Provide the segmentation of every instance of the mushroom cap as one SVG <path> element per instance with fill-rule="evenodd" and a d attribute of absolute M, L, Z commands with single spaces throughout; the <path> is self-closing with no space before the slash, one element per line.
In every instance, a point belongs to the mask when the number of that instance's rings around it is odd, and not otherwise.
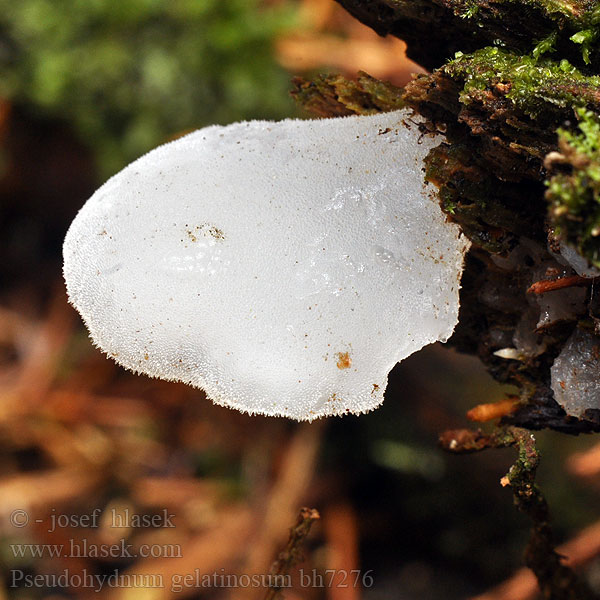
<path fill-rule="evenodd" d="M 458 318 L 458 297 L 463 260 L 468 244 L 456 225 L 449 223 L 423 181 L 422 160 L 439 139 L 423 135 L 406 110 L 384 114 L 317 120 L 255 121 L 207 127 L 151 151 L 115 175 L 88 200 L 71 225 L 64 242 L 64 274 L 70 301 L 81 314 L 96 345 L 120 364 L 133 371 L 202 388 L 214 402 L 246 412 L 308 420 L 323 416 L 366 412 L 381 404 L 389 371 L 399 361 L 427 344 L 450 337 Z"/>

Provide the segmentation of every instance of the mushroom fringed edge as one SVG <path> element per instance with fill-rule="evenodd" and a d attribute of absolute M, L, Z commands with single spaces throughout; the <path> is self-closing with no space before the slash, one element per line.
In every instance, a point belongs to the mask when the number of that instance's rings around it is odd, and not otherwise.
<path fill-rule="evenodd" d="M 213 402 L 249 413 L 311 421 L 324 416 L 366 413 L 381 404 L 390 368 L 425 345 L 450 337 L 457 321 L 460 279 L 468 243 L 457 225 L 449 222 L 423 181 L 423 158 L 441 140 L 436 136 L 423 137 L 418 123 L 406 109 L 380 114 L 311 120 L 255 121 L 203 128 L 151 151 L 115 175 L 93 194 L 70 225 L 63 247 L 65 281 L 70 302 L 79 311 L 95 344 L 122 366 L 132 371 L 201 388 Z"/>
<path fill-rule="evenodd" d="M 600 338 L 600 94 L 599 9 L 589 2 L 552 3 L 553 9 L 538 0 L 449 2 L 442 0 L 407 2 L 340 0 L 346 9 L 379 33 L 396 35 L 408 42 L 407 55 L 435 71 L 417 77 L 403 89 L 361 73 L 355 81 L 331 74 L 308 81 L 296 79 L 293 95 L 309 111 L 319 115 L 364 114 L 407 107 L 424 117 L 427 130 L 445 132 L 446 142 L 431 150 L 426 159 L 426 178 L 437 186 L 439 201 L 445 213 L 460 226 L 472 243 L 462 280 L 459 322 L 449 345 L 480 358 L 496 380 L 518 386 L 520 400 L 502 422 L 532 429 L 551 428 L 569 433 L 600 431 Z M 425 48 L 417 33 L 422 28 L 435 26 L 438 13 L 448 16 L 443 28 L 436 28 L 436 43 Z M 523 10 L 538 18 L 523 19 Z M 569 402 L 583 398 L 574 408 Z"/>

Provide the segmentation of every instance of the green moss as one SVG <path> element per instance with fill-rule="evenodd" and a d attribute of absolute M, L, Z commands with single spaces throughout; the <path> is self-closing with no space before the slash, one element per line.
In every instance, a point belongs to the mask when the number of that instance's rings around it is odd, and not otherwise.
<path fill-rule="evenodd" d="M 550 27 L 556 28 L 534 46 L 534 56 L 553 50 L 560 35 L 566 35 L 566 39 L 573 43 L 581 46 L 581 55 L 586 65 L 591 63 L 591 54 L 596 48 L 600 33 L 600 9 L 595 2 L 588 0 L 497 0 L 493 2 L 478 0 L 455 0 L 446 2 L 452 7 L 455 14 L 461 18 L 472 19 L 476 26 L 484 27 L 489 26 L 490 14 L 505 15 L 511 10 L 511 4 L 513 10 L 535 10 L 537 15 L 547 20 Z"/>
<path fill-rule="evenodd" d="M 544 54 L 552 52 L 554 50 L 556 43 L 558 39 L 558 34 L 555 30 L 546 37 L 538 42 L 534 48 L 532 54 L 533 58 L 537 61 L 538 58 Z"/>
<path fill-rule="evenodd" d="M 597 114 L 580 108 L 577 113 L 580 120 L 577 132 L 559 128 L 559 143 L 562 154 L 555 156 L 555 165 L 560 170 L 549 179 L 546 196 L 550 202 L 550 217 L 555 226 L 557 235 L 573 245 L 596 266 L 600 266 L 600 120 Z"/>
<path fill-rule="evenodd" d="M 590 65 L 590 53 L 592 49 L 592 45 L 596 40 L 598 36 L 598 29 L 585 29 L 579 31 L 570 37 L 569 39 L 573 42 L 581 45 L 582 56 L 585 63 Z"/>
<path fill-rule="evenodd" d="M 595 20 L 597 9 L 595 8 L 596 2 L 588 0 L 497 0 L 493 2 L 478 0 L 450 0 L 444 3 L 451 6 L 456 14 L 465 18 L 472 18 L 477 16 L 482 9 L 501 11 L 502 5 L 518 5 L 522 8 L 536 8 L 544 15 L 559 23 L 568 22 L 575 26 L 583 24 L 592 24 Z"/>
<path fill-rule="evenodd" d="M 455 13 L 462 18 L 468 19 L 472 19 L 478 14 L 479 10 L 479 6 L 476 1 L 472 0 L 468 0 L 463 2 L 455 9 Z"/>
<path fill-rule="evenodd" d="M 519 235 L 539 239 L 542 243 L 545 238 L 544 219 L 547 205 L 543 201 L 544 157 L 557 148 L 556 129 L 576 116 L 576 107 L 600 113 L 600 77 L 585 75 L 566 60 L 556 61 L 542 57 L 536 60 L 533 56 L 521 56 L 496 47 L 487 47 L 470 54 L 460 54 L 434 74 L 417 79 L 407 87 L 405 98 L 408 104 L 432 121 L 446 123 L 448 144 L 432 151 L 427 159 L 427 178 L 438 186 L 442 206 L 461 226 L 473 243 L 491 253 L 505 252 Z"/>
<path fill-rule="evenodd" d="M 597 21 L 597 14 L 596 2 L 588 0 L 528 0 L 524 3 L 523 0 L 507 0 L 513 3 L 522 4 L 539 7 L 547 15 L 560 23 L 563 18 L 573 25 L 591 25 Z"/>
<path fill-rule="evenodd" d="M 480 101 L 482 94 L 486 94 L 493 90 L 511 101 L 515 106 L 534 119 L 545 112 L 554 112 L 558 109 L 586 106 L 600 108 L 600 77 L 584 75 L 565 59 L 558 61 L 546 59 L 537 59 L 532 56 L 520 56 L 495 47 L 487 47 L 468 55 L 457 54 L 456 58 L 443 68 L 444 72 L 455 78 L 464 80 L 464 87 L 460 95 L 460 101 L 465 104 Z"/>

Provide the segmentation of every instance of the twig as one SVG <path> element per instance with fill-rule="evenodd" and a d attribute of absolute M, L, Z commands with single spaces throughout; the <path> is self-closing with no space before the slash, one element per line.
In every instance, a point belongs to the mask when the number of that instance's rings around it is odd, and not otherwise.
<path fill-rule="evenodd" d="M 589 285 L 594 282 L 594 278 L 584 277 L 578 275 L 574 275 L 551 280 L 541 280 L 534 283 L 528 288 L 527 293 L 540 294 L 570 287 L 579 286 L 583 287 Z"/>
<path fill-rule="evenodd" d="M 516 447 L 519 452 L 518 459 L 502 480 L 502 484 L 511 486 L 517 508 L 530 517 L 533 522 L 532 533 L 525 552 L 525 564 L 532 570 L 536 577 L 544 598 L 551 600 L 582 600 L 593 597 L 585 585 L 577 579 L 575 573 L 561 562 L 562 557 L 557 553 L 547 503 L 539 488 L 535 484 L 535 477 L 540 458 L 535 443 L 535 438 L 530 432 L 514 427 L 507 427 L 486 435 L 479 431 L 458 430 L 446 432 L 440 438 L 441 445 L 447 450 L 457 453 L 473 452 L 489 448 Z"/>
<path fill-rule="evenodd" d="M 440 436 L 439 441 L 440 446 L 445 450 L 458 454 L 463 454 L 477 452 L 489 448 L 500 448 L 514 445 L 514 440 L 512 436 L 506 434 L 506 430 L 499 429 L 490 434 L 485 434 L 480 430 L 473 430 L 462 429 L 458 430 L 449 430 L 445 432 Z"/>
<path fill-rule="evenodd" d="M 285 580 L 285 576 L 294 565 L 303 560 L 302 551 L 302 545 L 309 533 L 312 525 L 314 521 L 318 520 L 320 516 L 317 510 L 304 507 L 300 511 L 295 526 L 291 528 L 289 538 L 285 549 L 279 553 L 277 560 L 273 562 L 270 569 L 269 576 L 270 586 L 265 596 L 264 600 L 276 600 L 280 597 L 281 586 L 276 584 Z"/>

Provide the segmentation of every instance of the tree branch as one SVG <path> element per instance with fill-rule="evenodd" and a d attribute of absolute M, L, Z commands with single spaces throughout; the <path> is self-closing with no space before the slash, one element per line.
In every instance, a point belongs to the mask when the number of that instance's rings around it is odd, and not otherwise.
<path fill-rule="evenodd" d="M 490 448 L 514 447 L 518 449 L 518 458 L 505 477 L 501 481 L 502 485 L 511 486 L 516 507 L 533 521 L 531 536 L 525 552 L 525 564 L 534 572 L 544 598 L 554 600 L 584 600 L 593 598 L 591 593 L 570 568 L 561 563 L 562 558 L 557 552 L 547 503 L 542 493 L 535 483 L 535 478 L 540 459 L 535 443 L 535 437 L 530 433 L 517 427 L 509 427 L 496 430 L 489 434 L 485 434 L 480 431 L 461 430 L 447 431 L 440 438 L 440 444 L 445 450 L 455 453 L 468 453 Z"/>

